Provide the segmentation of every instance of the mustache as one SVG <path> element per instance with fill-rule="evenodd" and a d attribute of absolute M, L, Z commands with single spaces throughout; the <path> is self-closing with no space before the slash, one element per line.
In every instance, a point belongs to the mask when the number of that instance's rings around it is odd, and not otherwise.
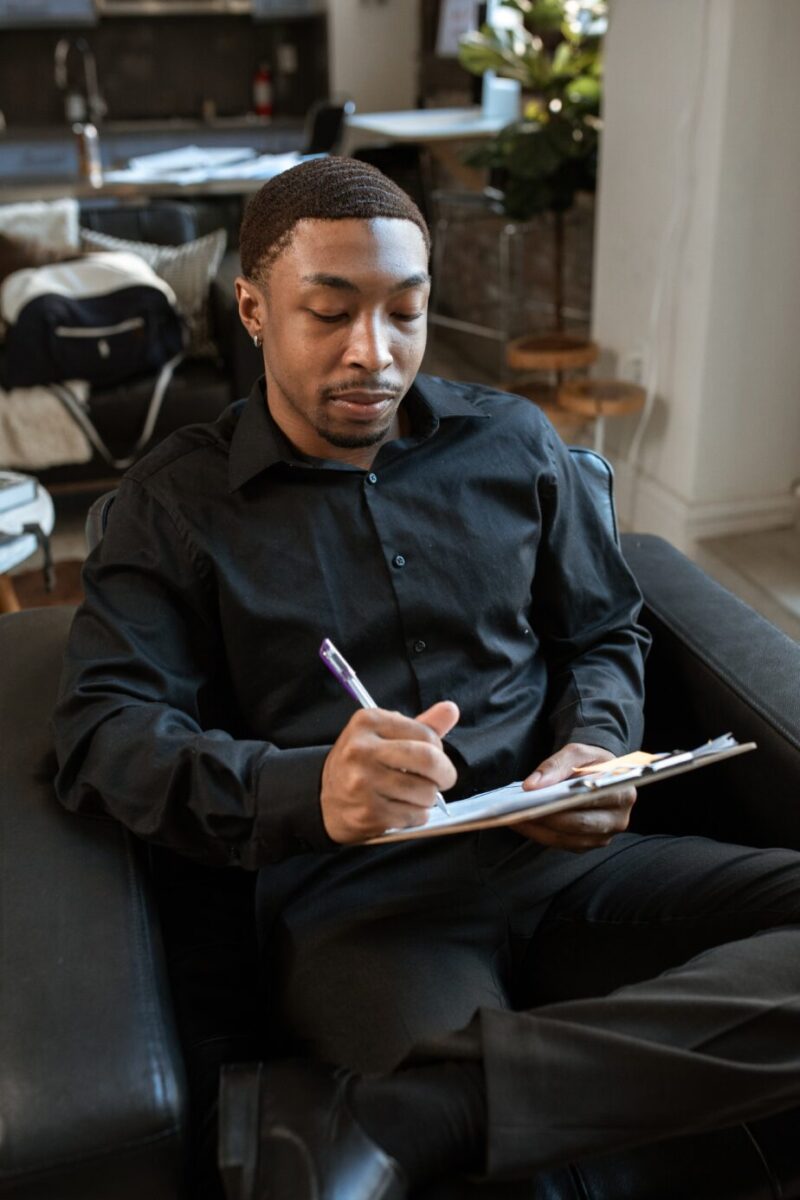
<path fill-rule="evenodd" d="M 394 396 L 401 394 L 401 386 L 394 381 L 378 378 L 369 381 L 361 380 L 346 381 L 339 384 L 327 387 L 322 390 L 322 398 L 333 398 L 344 393 L 354 392 L 390 394 Z"/>

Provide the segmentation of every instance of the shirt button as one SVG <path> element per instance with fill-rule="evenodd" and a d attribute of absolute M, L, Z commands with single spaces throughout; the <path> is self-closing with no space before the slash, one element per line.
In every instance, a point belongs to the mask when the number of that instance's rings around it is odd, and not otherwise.
<path fill-rule="evenodd" d="M 373 472 L 370 472 L 367 476 L 367 482 L 373 485 L 377 483 L 378 479 L 377 475 Z"/>
<path fill-rule="evenodd" d="M 406 561 L 405 557 L 401 554 L 396 554 L 392 560 L 393 566 L 399 569 L 406 565 Z"/>
<path fill-rule="evenodd" d="M 426 648 L 426 641 L 419 639 L 413 643 L 413 648 L 416 653 L 422 653 Z"/>

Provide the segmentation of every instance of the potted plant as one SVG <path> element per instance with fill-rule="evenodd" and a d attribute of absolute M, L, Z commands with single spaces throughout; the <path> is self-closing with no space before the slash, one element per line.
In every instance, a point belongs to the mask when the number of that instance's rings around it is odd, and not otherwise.
<path fill-rule="evenodd" d="M 459 62 L 470 72 L 479 76 L 490 70 L 521 83 L 524 97 L 523 116 L 469 156 L 470 164 L 490 168 L 492 181 L 501 192 L 503 212 L 513 219 L 523 221 L 543 211 L 554 214 L 554 309 L 556 330 L 562 330 L 564 302 L 564 215 L 574 204 L 576 191 L 595 191 L 602 87 L 601 42 L 607 25 L 605 0 L 501 0 L 501 7 L 518 13 L 514 27 L 485 26 L 461 39 Z"/>

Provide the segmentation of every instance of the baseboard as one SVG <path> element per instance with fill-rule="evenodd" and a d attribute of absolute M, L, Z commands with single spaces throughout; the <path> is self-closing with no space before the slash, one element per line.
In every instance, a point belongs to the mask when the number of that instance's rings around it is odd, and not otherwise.
<path fill-rule="evenodd" d="M 690 502 L 673 492 L 659 481 L 646 475 L 623 460 L 612 460 L 615 473 L 615 495 L 619 519 L 625 529 L 659 534 L 685 553 L 690 553 L 695 542 L 709 538 L 791 526 L 798 520 L 798 501 L 792 494 L 784 494 L 711 502 Z"/>

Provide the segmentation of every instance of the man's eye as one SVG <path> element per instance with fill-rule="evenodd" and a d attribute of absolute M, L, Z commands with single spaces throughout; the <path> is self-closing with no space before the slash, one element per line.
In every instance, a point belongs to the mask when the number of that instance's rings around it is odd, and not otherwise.
<path fill-rule="evenodd" d="M 405 313 L 395 313 L 394 315 L 395 319 L 405 322 L 411 322 L 417 320 L 424 315 L 421 311 L 413 314 Z"/>
<path fill-rule="evenodd" d="M 327 314 L 321 313 L 311 309 L 309 309 L 310 314 L 318 320 L 327 323 L 335 323 L 347 318 L 347 313 Z"/>

